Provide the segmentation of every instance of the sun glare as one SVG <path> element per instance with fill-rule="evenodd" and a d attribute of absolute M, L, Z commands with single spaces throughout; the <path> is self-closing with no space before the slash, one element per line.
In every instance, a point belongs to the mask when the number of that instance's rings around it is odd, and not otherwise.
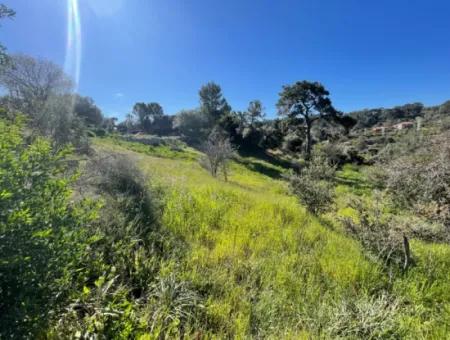
<path fill-rule="evenodd" d="M 72 78 L 75 84 L 75 89 L 77 91 L 80 77 L 81 59 L 82 40 L 81 33 L 81 24 L 79 11 L 78 0 L 67 0 L 67 36 L 66 49 L 65 66 L 65 70 Z"/>

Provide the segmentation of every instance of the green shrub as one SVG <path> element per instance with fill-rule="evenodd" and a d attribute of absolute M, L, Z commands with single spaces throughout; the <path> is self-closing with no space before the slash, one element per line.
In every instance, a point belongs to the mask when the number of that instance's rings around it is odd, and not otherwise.
<path fill-rule="evenodd" d="M 308 210 L 316 214 L 326 211 L 333 201 L 334 197 L 333 186 L 331 183 L 321 180 L 318 181 L 308 176 L 292 176 L 290 179 L 290 184 L 294 194 L 299 198 L 300 202 L 306 206 Z"/>
<path fill-rule="evenodd" d="M 136 338 L 144 334 L 156 337 L 169 335 L 175 337 L 185 333 L 190 334 L 190 327 L 195 321 L 196 314 L 201 308 L 199 295 L 191 288 L 189 283 L 176 277 L 177 267 L 171 267 L 172 276 L 168 277 L 162 273 L 166 267 L 178 262 L 185 245 L 160 227 L 161 197 L 160 193 L 148 185 L 148 182 L 134 165 L 133 160 L 121 155 L 102 154 L 90 160 L 86 166 L 78 184 L 83 188 L 85 195 L 100 197 L 103 203 L 97 223 L 87 231 L 89 236 L 96 240 L 88 255 L 91 261 L 84 263 L 82 286 L 78 290 L 74 290 L 71 299 L 67 301 L 65 311 L 59 315 L 50 332 L 54 338 L 66 338 L 78 334 L 85 338 L 100 337 L 111 339 Z"/>
<path fill-rule="evenodd" d="M 101 128 L 98 128 L 93 131 L 95 135 L 95 136 L 99 137 L 103 137 L 107 135 L 107 131 L 106 130 Z"/>
<path fill-rule="evenodd" d="M 334 186 L 332 182 L 335 174 L 335 168 L 329 165 L 326 159 L 316 156 L 300 170 L 298 174 L 289 176 L 290 186 L 293 192 L 308 209 L 315 214 L 321 213 L 327 210 L 334 200 Z"/>
<path fill-rule="evenodd" d="M 62 303 L 70 293 L 73 278 L 77 276 L 78 265 L 85 255 L 90 243 L 85 237 L 85 227 L 91 224 L 96 215 L 95 206 L 86 202 L 72 204 L 70 200 L 70 184 L 74 180 L 65 174 L 65 165 L 64 158 L 68 150 L 55 152 L 48 139 L 38 138 L 28 145 L 24 141 L 22 134 L 23 125 L 19 118 L 11 123 L 0 119 L 0 303 L 0 335 L 7 337 L 32 337 L 45 328 L 52 316 L 57 314 Z"/>

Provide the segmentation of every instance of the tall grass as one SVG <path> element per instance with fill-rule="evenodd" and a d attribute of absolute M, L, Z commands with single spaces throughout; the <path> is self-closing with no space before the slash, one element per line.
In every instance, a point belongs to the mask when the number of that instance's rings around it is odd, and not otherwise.
<path fill-rule="evenodd" d="M 204 305 L 204 313 L 198 325 L 202 336 L 274 338 L 342 337 L 355 338 L 438 338 L 447 332 L 449 304 L 448 247 L 416 243 L 412 246 L 418 265 L 405 276 L 397 276 L 393 282 L 380 264 L 367 257 L 358 243 L 342 233 L 324 225 L 304 209 L 289 193 L 285 183 L 249 169 L 240 163 L 233 163 L 228 183 L 213 178 L 191 157 L 161 157 L 160 153 L 153 156 L 150 152 L 134 153 L 124 144 L 118 146 L 102 141 L 96 143 L 98 149 L 132 154 L 143 170 L 164 187 L 165 194 L 162 225 L 184 240 L 188 246 L 175 274 L 182 280 L 192 283 Z M 349 192 L 343 182 L 340 190 L 343 195 Z M 335 221 L 330 215 L 331 227 Z"/>

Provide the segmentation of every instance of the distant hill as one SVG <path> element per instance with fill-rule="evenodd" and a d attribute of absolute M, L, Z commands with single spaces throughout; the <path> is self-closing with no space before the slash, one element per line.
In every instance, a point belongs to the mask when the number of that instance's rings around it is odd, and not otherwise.
<path fill-rule="evenodd" d="M 372 127 L 384 125 L 385 123 L 394 124 L 401 121 L 408 120 L 413 120 L 417 117 L 431 118 L 442 115 L 450 115 L 450 100 L 438 106 L 425 107 L 422 103 L 412 103 L 394 107 L 392 108 L 377 108 L 354 111 L 347 114 L 356 120 L 356 124 L 354 129 L 370 128 Z"/>

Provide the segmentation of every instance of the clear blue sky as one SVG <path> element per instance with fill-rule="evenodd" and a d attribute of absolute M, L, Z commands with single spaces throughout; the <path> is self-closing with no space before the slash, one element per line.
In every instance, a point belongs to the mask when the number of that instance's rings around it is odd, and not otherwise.
<path fill-rule="evenodd" d="M 202 84 L 212 80 L 220 84 L 227 99 L 234 109 L 242 111 L 250 100 L 261 99 L 271 117 L 276 113 L 275 104 L 282 85 L 299 80 L 318 80 L 327 87 L 337 108 L 346 111 L 370 107 L 388 107 L 409 102 L 420 101 L 428 105 L 438 104 L 450 98 L 450 0 L 370 0 L 222 0 L 78 0 L 81 18 L 82 44 L 81 74 L 79 92 L 92 97 L 106 114 L 122 118 L 137 101 L 158 101 L 170 115 L 181 109 L 198 107 L 198 90 Z M 66 53 L 67 7 L 64 0 L 4 0 L 3 2 L 16 10 L 18 16 L 12 21 L 4 22 L 0 30 L 0 39 L 10 52 L 21 52 L 50 59 L 63 66 Z"/>

